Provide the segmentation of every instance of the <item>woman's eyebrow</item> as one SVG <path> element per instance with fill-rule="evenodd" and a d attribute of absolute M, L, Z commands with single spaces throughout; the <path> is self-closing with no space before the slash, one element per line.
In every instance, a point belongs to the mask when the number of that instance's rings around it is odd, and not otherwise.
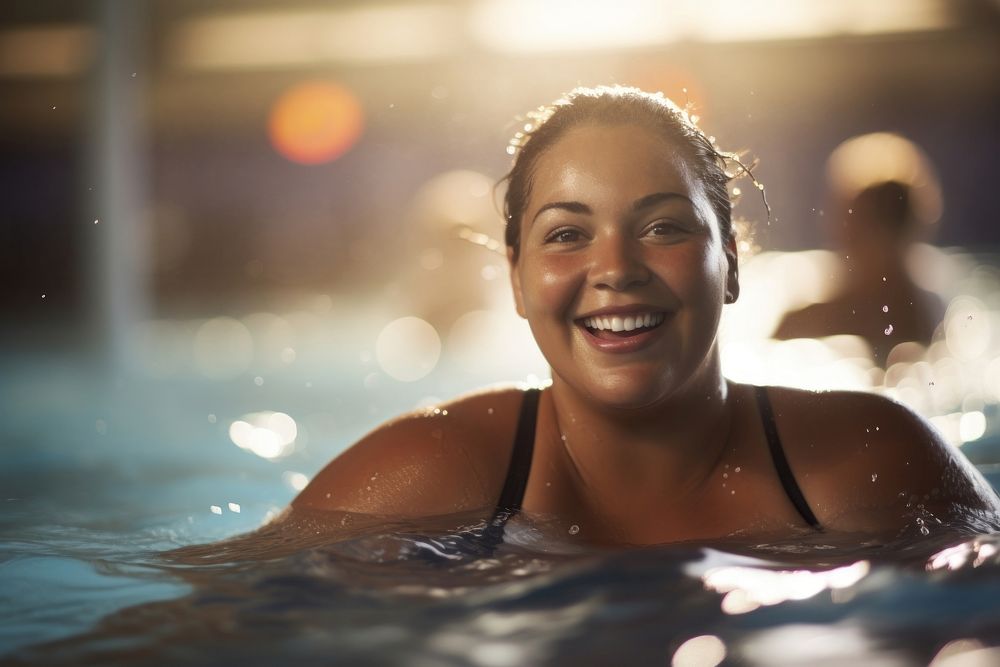
<path fill-rule="evenodd" d="M 672 199 L 679 198 L 693 204 L 689 197 L 683 194 L 675 192 L 657 192 L 643 197 L 637 200 L 633 204 L 633 211 L 638 211 Z"/>
<path fill-rule="evenodd" d="M 544 212 L 551 209 L 556 209 L 565 210 L 572 213 L 588 214 L 592 213 L 592 209 L 588 206 L 580 202 L 572 201 L 559 201 L 548 203 L 542 206 L 535 215 L 532 220 L 533 221 Z"/>
<path fill-rule="evenodd" d="M 633 210 L 638 211 L 671 199 L 679 198 L 692 203 L 689 197 L 680 193 L 672 192 L 657 192 L 643 197 L 637 200 L 633 204 Z M 532 220 L 536 219 L 544 212 L 551 209 L 557 209 L 579 214 L 592 214 L 592 209 L 584 203 L 573 201 L 557 201 L 545 204 L 537 212 Z"/>

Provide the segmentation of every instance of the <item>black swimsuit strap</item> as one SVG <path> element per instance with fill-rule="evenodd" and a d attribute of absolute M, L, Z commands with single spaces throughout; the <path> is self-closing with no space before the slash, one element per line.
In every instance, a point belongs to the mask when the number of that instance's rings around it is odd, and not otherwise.
<path fill-rule="evenodd" d="M 541 391 L 535 387 L 525 391 L 520 411 L 507 477 L 497 505 L 498 509 L 512 513 L 520 509 L 526 488 L 531 466 L 539 400 Z"/>
<path fill-rule="evenodd" d="M 784 490 L 798 512 L 810 527 L 821 530 L 820 524 L 810 508 L 790 468 L 782 446 L 773 411 L 766 387 L 760 386 L 754 386 L 757 403 L 774 466 Z"/>

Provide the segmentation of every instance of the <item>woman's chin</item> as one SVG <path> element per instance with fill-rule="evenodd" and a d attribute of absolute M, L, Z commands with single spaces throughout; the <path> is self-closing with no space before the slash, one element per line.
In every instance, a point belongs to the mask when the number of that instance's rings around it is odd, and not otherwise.
<path fill-rule="evenodd" d="M 610 409 L 628 411 L 646 409 L 656 405 L 666 398 L 671 394 L 671 386 L 660 378 L 658 382 L 639 381 L 635 378 L 617 378 L 612 376 L 604 378 L 602 382 L 593 384 L 585 390 L 586 395 L 597 405 Z"/>

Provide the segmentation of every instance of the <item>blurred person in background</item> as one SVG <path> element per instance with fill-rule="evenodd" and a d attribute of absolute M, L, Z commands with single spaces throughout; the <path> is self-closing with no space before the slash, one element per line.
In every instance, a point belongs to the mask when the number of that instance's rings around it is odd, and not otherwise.
<path fill-rule="evenodd" d="M 941 213 L 942 203 L 939 184 L 929 159 L 915 143 L 892 133 L 872 133 L 848 139 L 833 151 L 826 166 L 832 206 L 825 217 L 831 222 L 829 231 L 843 264 L 830 298 L 786 314 L 774 333 L 775 339 L 818 338 L 839 334 L 858 335 L 869 344 L 874 361 L 884 366 L 892 348 L 906 340 L 928 345 L 944 315 L 944 304 L 938 295 L 924 289 L 915 282 L 909 257 L 916 243 L 927 240 Z"/>

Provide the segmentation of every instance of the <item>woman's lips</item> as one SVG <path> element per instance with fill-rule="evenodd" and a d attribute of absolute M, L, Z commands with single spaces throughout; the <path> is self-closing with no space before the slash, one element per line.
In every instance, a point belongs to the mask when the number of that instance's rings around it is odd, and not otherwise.
<path fill-rule="evenodd" d="M 655 313 L 639 313 L 624 315 L 588 317 L 575 321 L 583 333 L 583 337 L 590 345 L 603 352 L 624 353 L 637 351 L 652 343 L 660 335 L 662 325 L 670 318 L 670 314 L 661 312 Z"/>

